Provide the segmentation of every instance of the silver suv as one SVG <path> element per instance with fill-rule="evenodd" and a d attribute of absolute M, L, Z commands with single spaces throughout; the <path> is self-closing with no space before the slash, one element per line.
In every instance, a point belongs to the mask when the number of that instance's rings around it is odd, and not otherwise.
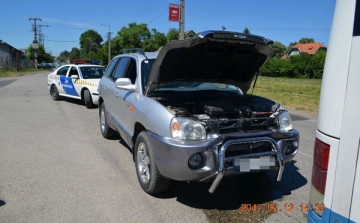
<path fill-rule="evenodd" d="M 281 180 L 284 164 L 292 159 L 298 151 L 299 141 L 299 133 L 292 128 L 290 115 L 287 110 L 274 101 L 247 93 L 251 83 L 255 82 L 261 66 L 274 51 L 268 46 L 273 42 L 260 36 L 224 31 L 207 31 L 194 38 L 167 42 L 159 52 L 144 53 L 141 49 L 130 49 L 112 59 L 99 85 L 99 112 L 101 133 L 106 138 L 112 138 L 117 132 L 132 151 L 139 183 L 145 192 L 153 194 L 166 190 L 172 180 L 185 181 L 213 181 L 209 191 L 213 193 L 224 175 L 264 171 L 277 171 L 277 181 Z"/>

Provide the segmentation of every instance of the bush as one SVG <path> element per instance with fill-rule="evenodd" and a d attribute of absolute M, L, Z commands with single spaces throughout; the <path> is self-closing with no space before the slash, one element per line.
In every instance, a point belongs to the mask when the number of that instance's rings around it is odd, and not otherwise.
<path fill-rule="evenodd" d="M 264 65 L 261 69 L 259 73 L 263 76 L 276 77 L 303 78 L 310 78 L 321 79 L 324 67 L 325 59 L 326 55 L 326 51 L 320 51 L 314 55 L 310 55 L 306 53 L 301 53 L 297 56 L 292 56 L 288 59 L 270 58 Z"/>

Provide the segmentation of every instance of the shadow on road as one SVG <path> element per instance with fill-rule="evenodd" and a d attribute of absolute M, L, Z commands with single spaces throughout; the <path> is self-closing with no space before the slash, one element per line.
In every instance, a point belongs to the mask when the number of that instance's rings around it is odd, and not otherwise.
<path fill-rule="evenodd" d="M 70 98 L 63 98 L 65 97 L 61 98 L 61 100 L 62 100 L 69 103 L 76 104 L 81 106 L 85 106 L 85 104 L 82 100 Z M 98 109 L 98 106 L 94 106 L 93 108 L 89 108 L 92 109 Z"/>
<path fill-rule="evenodd" d="M 300 121 L 309 120 L 309 118 L 302 116 L 291 113 L 291 117 L 292 121 Z"/>
<path fill-rule="evenodd" d="M 5 201 L 1 200 L 0 201 L 0 207 L 5 205 L 7 203 Z"/>
<path fill-rule="evenodd" d="M 289 195 L 292 191 L 301 187 L 307 183 L 307 179 L 298 172 L 298 168 L 294 165 L 296 161 L 292 161 L 287 163 L 283 174 L 282 181 L 278 182 L 276 180 L 276 173 L 265 173 L 245 174 L 223 179 L 214 193 L 213 195 L 208 192 L 211 183 L 202 183 L 192 182 L 188 183 L 182 182 L 174 182 L 168 191 L 158 195 L 155 197 L 164 199 L 176 197 L 178 202 L 194 208 L 205 209 L 230 210 L 239 209 L 242 204 L 262 204 L 276 200 L 281 198 L 285 195 Z"/>
<path fill-rule="evenodd" d="M 4 86 L 8 85 L 17 80 L 18 79 L 11 79 L 9 80 L 0 80 L 0 88 L 2 87 L 6 87 Z"/>

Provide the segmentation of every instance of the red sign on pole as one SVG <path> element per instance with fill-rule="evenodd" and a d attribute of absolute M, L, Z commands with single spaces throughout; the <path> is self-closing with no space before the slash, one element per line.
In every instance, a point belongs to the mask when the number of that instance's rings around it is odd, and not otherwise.
<path fill-rule="evenodd" d="M 178 22 L 179 20 L 180 13 L 180 9 L 179 5 L 173 4 L 169 4 L 169 20 L 172 21 Z"/>

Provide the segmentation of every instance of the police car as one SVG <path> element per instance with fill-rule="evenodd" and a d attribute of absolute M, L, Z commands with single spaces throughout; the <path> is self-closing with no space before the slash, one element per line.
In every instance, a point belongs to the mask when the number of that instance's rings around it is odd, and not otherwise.
<path fill-rule="evenodd" d="M 55 70 L 48 75 L 48 89 L 50 90 L 50 94 L 54 100 L 58 100 L 62 97 L 65 97 L 83 100 L 87 108 L 95 107 L 98 103 L 98 92 L 97 90 L 99 81 L 103 75 L 105 68 L 104 66 L 87 64 L 68 64 L 60 67 Z"/>

